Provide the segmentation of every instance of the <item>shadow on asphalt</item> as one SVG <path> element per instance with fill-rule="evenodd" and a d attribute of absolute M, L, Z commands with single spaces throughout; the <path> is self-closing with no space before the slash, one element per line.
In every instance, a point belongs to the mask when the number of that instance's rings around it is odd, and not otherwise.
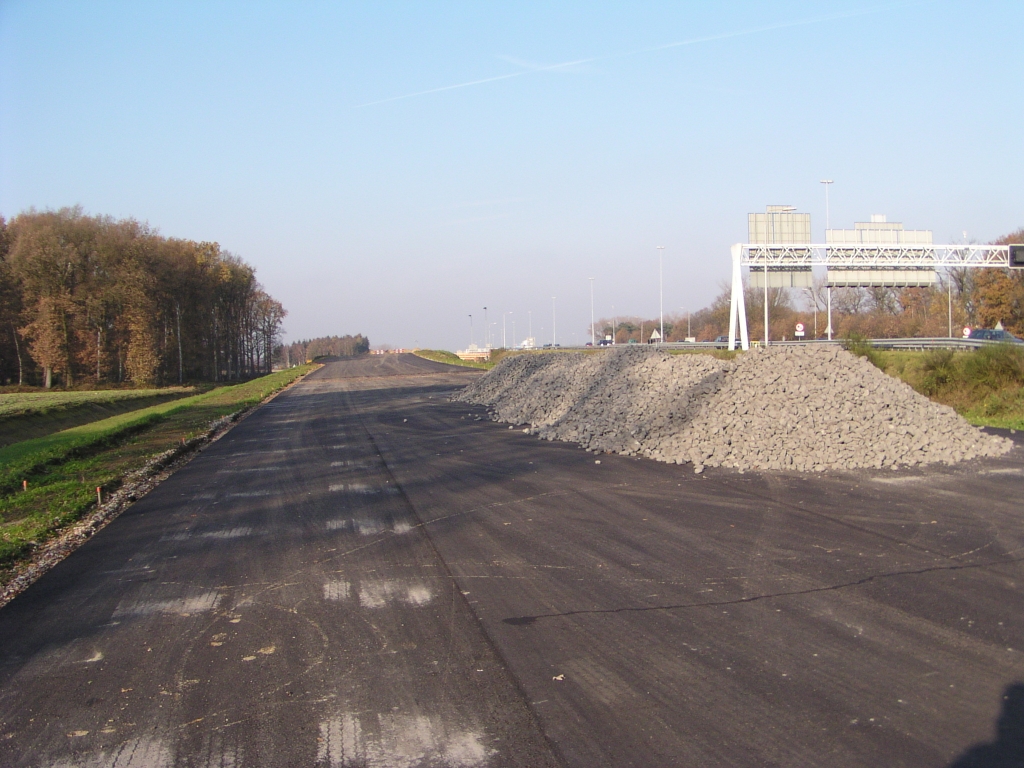
<path fill-rule="evenodd" d="M 994 741 L 973 745 L 949 765 L 948 768 L 1021 768 L 1024 764 L 1024 682 L 1015 682 L 1004 690 L 1002 710 L 996 722 L 996 736 Z"/>

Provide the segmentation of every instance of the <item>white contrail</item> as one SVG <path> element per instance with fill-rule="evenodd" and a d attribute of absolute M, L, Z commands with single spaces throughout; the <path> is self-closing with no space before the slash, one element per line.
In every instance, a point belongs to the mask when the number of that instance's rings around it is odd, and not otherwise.
<path fill-rule="evenodd" d="M 361 108 L 450 90 L 473 86 L 496 81 L 510 79 L 532 73 L 557 69 L 595 61 L 595 58 L 590 58 L 550 65 L 542 66 L 527 70 L 441 87 L 426 90 L 387 98 L 362 104 L 355 105 L 355 108 Z"/>
<path fill-rule="evenodd" d="M 555 70 L 600 61 L 631 56 L 674 48 L 758 34 L 783 29 L 811 25 L 824 22 L 872 14 L 904 6 L 922 4 L 918 2 L 908 2 L 876 7 L 808 19 L 780 22 L 760 27 L 705 36 L 614 54 L 609 54 L 549 65 L 533 67 L 522 71 L 445 86 L 391 97 L 356 105 L 353 108 L 362 108 L 447 91 L 515 78 L 534 73 Z"/>

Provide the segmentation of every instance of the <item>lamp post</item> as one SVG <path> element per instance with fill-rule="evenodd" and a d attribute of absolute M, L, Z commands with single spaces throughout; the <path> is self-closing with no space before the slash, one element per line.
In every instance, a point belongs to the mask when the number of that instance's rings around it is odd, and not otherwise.
<path fill-rule="evenodd" d="M 552 340 L 552 346 L 557 346 L 557 324 L 556 303 L 555 301 L 556 297 L 552 296 L 553 308 L 553 317 Z"/>
<path fill-rule="evenodd" d="M 502 319 L 503 328 L 502 329 L 502 348 L 505 349 L 507 348 L 506 327 L 506 318 L 507 312 L 503 312 Z"/>
<path fill-rule="evenodd" d="M 485 333 L 486 337 L 485 344 L 485 349 L 490 349 L 490 328 L 488 322 L 487 308 L 486 305 L 483 309 L 485 313 Z"/>
<path fill-rule="evenodd" d="M 596 345 L 595 330 L 594 303 L 594 276 L 589 278 L 590 283 L 591 303 L 591 345 L 592 347 Z"/>
<path fill-rule="evenodd" d="M 663 298 L 663 256 L 664 246 L 657 246 L 659 253 L 659 300 L 660 322 L 660 336 L 659 343 L 664 343 L 664 321 Z"/>
<path fill-rule="evenodd" d="M 824 179 L 819 182 L 825 186 L 826 206 L 826 243 L 827 241 L 827 233 L 830 227 L 829 214 L 829 185 L 835 183 L 830 179 Z"/>
<path fill-rule="evenodd" d="M 827 256 L 828 232 L 830 228 L 829 209 L 829 187 L 834 181 L 830 179 L 824 179 L 819 182 L 825 186 L 826 208 L 826 262 Z M 826 329 L 828 340 L 832 340 L 831 303 L 831 286 L 826 284 L 827 300 L 827 327 Z"/>
<path fill-rule="evenodd" d="M 613 314 L 612 323 L 612 345 L 614 346 L 616 343 L 617 332 L 616 323 L 616 318 L 614 305 L 612 305 L 612 316 Z"/>

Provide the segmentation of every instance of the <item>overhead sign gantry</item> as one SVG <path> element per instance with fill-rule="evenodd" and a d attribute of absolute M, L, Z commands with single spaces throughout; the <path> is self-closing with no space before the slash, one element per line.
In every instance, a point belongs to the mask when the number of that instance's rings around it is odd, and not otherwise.
<path fill-rule="evenodd" d="M 919 287 L 936 285 L 937 271 L 960 267 L 1024 268 L 1024 245 L 934 244 L 929 230 L 904 230 L 901 223 L 887 221 L 885 216 L 873 215 L 870 222 L 858 222 L 853 230 L 827 230 L 825 244 L 810 243 L 810 214 L 796 212 L 792 206 L 768 206 L 765 213 L 750 214 L 748 218 L 749 243 L 732 245 L 732 279 L 729 342 L 729 349 L 736 349 L 737 331 L 742 349 L 750 349 L 743 291 L 742 267 L 750 268 L 750 286 L 765 289 L 765 344 L 769 341 L 767 288 L 809 288 L 813 286 L 812 267 L 823 267 L 827 270 L 828 308 L 828 338 L 832 337 L 831 312 L 831 287 Z"/>

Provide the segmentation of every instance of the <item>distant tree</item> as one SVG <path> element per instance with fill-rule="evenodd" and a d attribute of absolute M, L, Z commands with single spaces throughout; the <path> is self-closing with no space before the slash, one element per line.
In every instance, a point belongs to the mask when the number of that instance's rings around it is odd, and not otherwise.
<path fill-rule="evenodd" d="M 58 375 L 68 387 L 80 381 L 127 381 L 147 385 L 164 381 L 239 379 L 267 372 L 284 310 L 257 282 L 253 268 L 237 257 L 221 250 L 218 244 L 164 238 L 137 221 L 85 216 L 78 207 L 53 211 L 28 211 L 7 222 L 0 218 L 0 382 L 16 377 L 25 384 L 41 372 L 41 383 L 49 386 Z"/>
<path fill-rule="evenodd" d="M 282 365 L 287 359 L 293 363 L 300 362 L 326 356 L 353 356 L 367 353 L 370 348 L 369 339 L 361 334 L 352 335 L 323 337 L 293 342 L 280 348 L 277 359 Z"/>
<path fill-rule="evenodd" d="M 1006 329 L 1019 336 L 1024 335 L 1024 269 L 978 269 L 974 281 L 973 298 L 976 304 L 976 315 L 979 325 L 990 328 L 1001 322 Z M 1024 227 L 997 240 L 996 244 L 1004 245 L 1024 242 Z"/>

